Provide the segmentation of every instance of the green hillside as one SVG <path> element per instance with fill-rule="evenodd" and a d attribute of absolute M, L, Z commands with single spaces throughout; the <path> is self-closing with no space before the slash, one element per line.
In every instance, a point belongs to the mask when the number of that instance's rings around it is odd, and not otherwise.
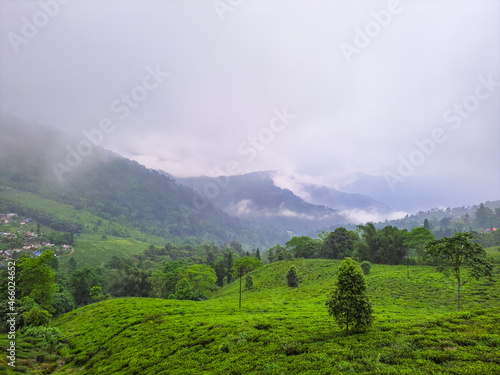
<path fill-rule="evenodd" d="M 374 326 L 366 333 L 346 336 L 328 315 L 324 304 L 340 262 L 332 260 L 298 260 L 268 264 L 252 272 L 254 288 L 243 293 L 242 310 L 238 309 L 239 282 L 235 282 L 223 288 L 209 300 L 201 302 L 139 298 L 115 299 L 89 305 L 66 314 L 56 320 L 55 324 L 64 333 L 60 351 L 66 362 L 56 373 L 65 374 L 322 374 L 333 373 L 378 374 L 500 374 L 500 360 L 498 354 L 500 346 L 500 319 L 499 282 L 487 279 L 471 282 L 462 291 L 462 311 L 456 314 L 453 279 L 445 279 L 431 267 L 420 266 L 412 267 L 410 280 L 406 279 L 406 267 L 374 265 L 366 279 L 375 314 Z M 287 288 L 284 275 L 292 263 L 296 265 L 301 283 L 298 289 Z"/>
<path fill-rule="evenodd" d="M 157 244 L 162 244 L 166 241 L 161 237 L 142 232 L 128 226 L 119 224 L 103 218 L 83 209 L 77 209 L 70 205 L 43 198 L 40 195 L 8 187 L 0 187 L 1 200 L 0 203 L 0 209 L 7 211 L 17 212 L 25 216 L 32 216 L 40 223 L 56 230 L 67 231 L 78 233 L 106 234 L 124 237 L 131 237 L 137 240 Z"/>
<path fill-rule="evenodd" d="M 76 209 L 69 205 L 43 198 L 36 194 L 2 186 L 1 191 L 0 211 L 15 212 L 27 217 L 36 217 L 38 222 L 43 225 L 43 231 L 62 231 L 75 232 L 77 237 L 71 255 L 60 258 L 63 265 L 73 256 L 81 267 L 89 265 L 97 266 L 106 264 L 113 256 L 126 257 L 143 252 L 151 244 L 162 246 L 168 241 L 161 237 L 142 232 L 136 229 L 107 220 L 88 211 Z M 183 243 L 180 239 L 174 236 L 168 240 L 176 244 Z"/>
<path fill-rule="evenodd" d="M 77 155 L 74 151 L 81 139 L 69 136 L 57 130 L 27 124 L 18 119 L 0 115 L 0 186 L 9 187 L 23 191 L 34 193 L 43 198 L 74 207 L 127 227 L 167 239 L 194 237 L 219 243 L 228 243 L 234 240 L 253 246 L 265 246 L 274 244 L 283 233 L 266 227 L 249 224 L 238 219 L 230 217 L 204 200 L 198 193 L 187 187 L 177 184 L 173 178 L 149 169 L 133 161 L 98 147 L 84 157 Z M 4 192 L 0 190 L 0 203 Z M 80 223 L 76 223 L 75 231 Z"/>

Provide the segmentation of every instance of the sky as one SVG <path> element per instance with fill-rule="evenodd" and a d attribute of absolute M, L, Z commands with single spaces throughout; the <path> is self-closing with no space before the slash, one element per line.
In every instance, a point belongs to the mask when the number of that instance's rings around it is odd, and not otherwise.
<path fill-rule="evenodd" d="M 25 1 L 0 0 L 0 109 L 28 122 L 63 129 L 154 169 L 161 169 L 175 176 L 237 174 L 262 170 L 276 170 L 280 186 L 298 189 L 301 182 L 316 183 L 346 190 L 357 172 L 381 178 L 389 191 L 415 200 L 415 186 L 423 186 L 448 205 L 499 199 L 500 173 L 500 1 L 309 1 L 283 0 L 81 1 L 55 0 Z"/>

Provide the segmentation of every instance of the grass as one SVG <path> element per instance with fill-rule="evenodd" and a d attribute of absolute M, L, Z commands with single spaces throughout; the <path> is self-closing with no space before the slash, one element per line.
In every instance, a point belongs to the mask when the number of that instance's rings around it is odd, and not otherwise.
<path fill-rule="evenodd" d="M 77 237 L 74 247 L 74 252 L 71 256 L 61 257 L 62 266 L 73 257 L 77 263 L 78 267 L 85 266 L 103 266 L 110 261 L 113 256 L 115 256 L 127 258 L 134 254 L 141 254 L 149 247 L 149 243 L 144 242 L 131 239 L 125 239 L 108 235 L 106 240 L 103 240 L 101 235 L 83 234 Z"/>
<path fill-rule="evenodd" d="M 494 246 L 485 249 L 487 253 L 487 255 L 494 263 L 499 264 L 500 264 L 500 246 Z"/>
<path fill-rule="evenodd" d="M 35 211 L 41 214 L 48 214 L 55 220 L 66 222 L 75 222 L 81 224 L 85 227 L 84 233 L 91 233 L 93 227 L 97 226 L 97 235 L 108 234 L 113 232 L 126 233 L 126 237 L 130 237 L 137 240 L 163 246 L 167 240 L 164 238 L 145 233 L 133 228 L 119 224 L 95 215 L 88 211 L 76 209 L 70 205 L 57 202 L 43 198 L 37 194 L 23 191 L 11 188 L 4 188 L 1 193 L 3 203 L 13 205 L 27 211 L 31 212 Z"/>
<path fill-rule="evenodd" d="M 453 280 L 444 278 L 431 267 L 416 266 L 411 268 L 411 279 L 407 280 L 405 266 L 374 265 L 366 279 L 375 314 L 374 326 L 366 333 L 346 336 L 329 315 L 324 305 L 327 293 L 331 288 L 339 262 L 327 260 L 299 260 L 279 262 L 257 269 L 252 273 L 254 288 L 243 293 L 242 309 L 238 309 L 239 282 L 225 286 L 207 301 L 199 302 L 138 298 L 114 299 L 86 306 L 58 318 L 54 324 L 63 331 L 64 344 L 58 349 L 66 364 L 55 373 L 68 374 L 330 374 L 500 374 L 500 318 L 499 283 L 486 279 L 468 284 L 463 290 L 462 311 L 456 314 Z M 292 263 L 296 265 L 302 283 L 295 289 L 286 287 L 285 274 Z"/>

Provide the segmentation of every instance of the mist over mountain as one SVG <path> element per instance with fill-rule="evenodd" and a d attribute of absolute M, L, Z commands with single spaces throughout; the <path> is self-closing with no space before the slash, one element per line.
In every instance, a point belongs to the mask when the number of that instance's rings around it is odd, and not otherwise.
<path fill-rule="evenodd" d="M 362 194 L 345 193 L 326 186 L 308 183 L 294 186 L 296 191 L 281 187 L 277 171 L 263 171 L 233 176 L 177 178 L 177 181 L 196 190 L 200 195 L 204 195 L 206 199 L 230 215 L 273 225 L 285 230 L 290 230 L 299 233 L 334 224 L 352 223 L 359 224 L 368 221 L 377 221 L 404 215 L 404 213 L 395 213 L 386 205 Z"/>
<path fill-rule="evenodd" d="M 341 218 L 337 210 L 324 206 L 316 205 L 306 202 L 289 190 L 280 188 L 274 185 L 272 178 L 272 172 L 264 171 L 240 175 L 214 178 L 206 177 L 178 178 L 177 181 L 192 188 L 229 215 L 271 225 L 283 230 L 299 233 L 304 233 L 315 228 L 321 227 L 327 223 L 337 223 Z M 215 185 L 219 187 L 214 189 Z"/>
<path fill-rule="evenodd" d="M 146 232 L 172 240 L 191 236 L 220 243 L 228 243 L 235 240 L 250 244 L 261 245 L 270 244 L 283 238 L 284 234 L 271 230 L 255 227 L 238 219 L 230 217 L 211 204 L 205 204 L 202 208 L 195 205 L 197 194 L 191 189 L 176 183 L 173 179 L 100 147 L 91 147 L 90 142 L 78 137 L 73 137 L 50 128 L 27 124 L 13 116 L 2 114 L 0 121 L 0 185 L 36 193 L 43 197 L 59 202 L 68 204 L 78 209 L 87 210 L 101 217 L 134 227 Z"/>

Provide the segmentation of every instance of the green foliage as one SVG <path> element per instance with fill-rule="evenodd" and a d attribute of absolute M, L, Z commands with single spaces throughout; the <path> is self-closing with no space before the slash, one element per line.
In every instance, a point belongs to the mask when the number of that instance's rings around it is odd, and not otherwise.
<path fill-rule="evenodd" d="M 436 240 L 429 242 L 426 248 L 428 253 L 438 264 L 437 269 L 445 275 L 453 274 L 457 282 L 457 310 L 459 312 L 461 287 L 468 283 L 473 277 L 478 281 L 480 277 L 492 275 L 493 266 L 486 258 L 486 253 L 483 247 L 471 241 L 475 237 L 469 233 L 456 233 L 455 235 L 440 240 Z"/>
<path fill-rule="evenodd" d="M 360 230 L 364 244 L 358 247 L 356 254 L 360 260 L 368 260 L 374 263 L 387 264 L 395 265 L 400 263 L 407 253 L 407 247 L 404 243 L 407 230 L 400 230 L 396 227 L 390 226 L 386 226 L 380 229 L 376 229 L 373 223 L 369 223 L 365 225 L 359 225 L 358 228 Z"/>
<path fill-rule="evenodd" d="M 61 290 L 55 293 L 53 300 L 54 316 L 56 317 L 65 313 L 71 311 L 76 308 L 76 304 L 73 295 L 67 289 L 61 288 Z"/>
<path fill-rule="evenodd" d="M 54 284 L 55 272 L 51 266 L 54 256 L 54 252 L 50 250 L 46 250 L 38 257 L 30 258 L 24 255 L 18 262 L 19 269 L 18 278 L 22 297 L 30 297 L 43 308 L 53 312 L 53 298 L 56 291 L 56 285 Z"/>
<path fill-rule="evenodd" d="M 242 257 L 235 260 L 234 259 L 232 270 L 234 278 L 235 277 L 239 277 L 261 266 L 262 266 L 262 261 L 258 260 L 257 258 L 251 257 Z"/>
<path fill-rule="evenodd" d="M 141 297 L 147 297 L 151 289 L 150 281 L 152 272 L 148 269 L 137 267 L 129 266 L 122 269 L 115 270 L 110 277 L 109 290 L 110 294 L 117 297 L 124 297 L 128 296 Z"/>
<path fill-rule="evenodd" d="M 42 345 L 39 345 L 41 348 L 43 350 L 53 351 L 59 342 L 59 341 L 63 333 L 56 327 L 49 327 L 41 325 L 36 326 L 30 326 L 24 331 L 24 335 L 29 337 L 38 338 L 42 339 L 43 341 Z"/>
<path fill-rule="evenodd" d="M 72 257 L 68 262 L 68 273 L 70 274 L 76 271 L 77 265 L 77 264 L 76 260 Z"/>
<path fill-rule="evenodd" d="M 88 305 L 59 317 L 55 323 L 70 346 L 60 350 L 66 363 L 58 372 L 62 373 L 97 374 L 115 374 L 137 373 L 142 375 L 211 373 L 248 374 L 315 374 L 327 373 L 350 374 L 478 374 L 500 374 L 497 352 L 499 347 L 500 315 L 500 284 L 481 279 L 463 292 L 467 295 L 463 306 L 467 313 L 456 314 L 446 303 L 454 292 L 452 283 L 435 273 L 432 267 L 414 266 L 412 280 L 406 280 L 405 267 L 373 264 L 370 274 L 366 277 L 367 291 L 372 301 L 376 323 L 362 335 L 345 335 L 332 321 L 323 305 L 325 295 L 335 280 L 340 261 L 317 259 L 295 259 L 293 263 L 301 277 L 300 288 L 289 288 L 283 279 L 293 262 L 284 260 L 252 270 L 253 287 L 251 292 L 245 292 L 245 303 L 240 311 L 235 301 L 239 292 L 239 282 L 226 285 L 211 299 L 201 302 L 137 298 L 115 299 Z"/>
<path fill-rule="evenodd" d="M 109 298 L 109 295 L 102 294 L 101 291 L 102 288 L 98 286 L 93 286 L 90 290 L 89 297 L 96 302 L 102 301 Z"/>
<path fill-rule="evenodd" d="M 217 286 L 222 287 L 224 284 L 224 278 L 226 275 L 226 270 L 223 258 L 219 257 L 216 261 L 214 265 L 214 270 L 216 274 L 217 280 Z"/>
<path fill-rule="evenodd" d="M 475 212 L 476 219 L 481 228 L 489 228 L 494 225 L 493 224 L 495 217 L 493 210 L 481 203 L 479 207 Z"/>
<path fill-rule="evenodd" d="M 367 261 L 362 261 L 364 262 L 361 262 L 360 266 L 364 274 L 364 275 L 368 275 L 372 266 L 371 262 Z"/>
<path fill-rule="evenodd" d="M 253 286 L 253 279 L 251 275 L 247 275 L 245 281 L 245 289 L 248 290 L 252 288 Z"/>
<path fill-rule="evenodd" d="M 435 238 L 431 231 L 423 227 L 418 227 L 413 229 L 409 232 L 405 233 L 404 245 L 409 249 L 414 250 L 419 264 L 425 264 L 429 262 L 428 256 L 425 250 L 425 246 L 431 241 L 435 239 Z M 410 255 L 408 253 L 408 258 Z"/>
<path fill-rule="evenodd" d="M 286 275 L 287 281 L 288 286 L 290 287 L 297 288 L 299 285 L 299 280 L 296 269 L 295 265 L 291 265 Z"/>
<path fill-rule="evenodd" d="M 95 267 L 86 266 L 86 267 L 79 269 L 72 274 L 69 281 L 69 288 L 74 297 L 75 303 L 79 306 L 87 304 L 93 302 L 89 295 L 89 291 L 93 286 L 97 286 L 101 284 L 99 275 L 97 273 Z"/>
<path fill-rule="evenodd" d="M 153 272 L 149 280 L 151 288 L 149 295 L 155 298 L 167 298 L 168 294 L 166 285 L 167 279 L 167 275 L 160 269 Z"/>
<path fill-rule="evenodd" d="M 179 277 L 175 287 L 175 294 L 172 293 L 176 299 L 185 300 L 205 300 L 210 293 L 216 289 L 216 284 L 217 278 L 214 270 L 210 266 L 203 264 L 195 264 L 188 267 L 180 268 L 176 271 L 176 276 Z"/>
<path fill-rule="evenodd" d="M 224 254 L 224 264 L 226 272 L 227 278 L 227 283 L 230 284 L 232 276 L 232 269 L 234 260 L 233 253 L 229 251 L 226 251 Z"/>
<path fill-rule="evenodd" d="M 49 323 L 52 316 L 48 311 L 43 309 L 37 306 L 31 309 L 23 314 L 24 324 L 27 326 L 47 326 Z"/>
<path fill-rule="evenodd" d="M 358 234 L 341 227 L 335 229 L 335 231 L 330 233 L 325 237 L 321 246 L 320 254 L 322 258 L 331 259 L 342 259 L 345 257 L 350 257 L 355 249 L 356 243 L 360 241 Z"/>
<path fill-rule="evenodd" d="M 200 297 L 206 297 L 206 294 L 216 289 L 216 285 L 215 284 L 217 280 L 216 273 L 212 268 L 207 265 L 201 264 L 195 264 L 186 268 L 185 273 L 188 279 L 192 286 L 192 292 L 195 296 Z"/>
<path fill-rule="evenodd" d="M 100 235 L 88 234 L 81 234 L 78 238 L 74 247 L 74 254 L 71 254 L 79 268 L 87 266 L 102 267 L 111 262 L 115 258 L 123 258 L 132 256 L 140 252 L 149 245 L 145 242 L 136 240 L 133 242 L 122 238 L 109 235 L 106 240 L 102 240 Z M 65 258 L 61 258 L 62 262 L 66 261 Z M 157 239 L 158 242 L 164 240 Z M 69 264 L 70 259 L 66 260 Z"/>
<path fill-rule="evenodd" d="M 194 294 L 193 293 L 193 287 L 190 282 L 188 278 L 183 278 L 178 281 L 176 285 L 176 289 L 175 298 L 181 300 L 187 300 L 196 298 Z"/>
<path fill-rule="evenodd" d="M 272 263 L 276 261 L 289 260 L 293 259 L 293 256 L 290 250 L 284 247 L 279 244 L 278 244 L 268 250 L 268 259 L 270 263 Z"/>
<path fill-rule="evenodd" d="M 320 246 L 320 242 L 311 238 L 307 236 L 302 236 L 298 237 L 294 237 L 286 243 L 287 249 L 292 253 L 294 258 L 304 258 L 308 259 L 317 257 L 319 250 Z"/>
<path fill-rule="evenodd" d="M 366 283 L 361 268 L 355 261 L 350 258 L 346 258 L 341 264 L 338 271 L 334 289 L 330 294 L 327 300 L 326 304 L 329 314 L 334 317 L 338 325 L 345 328 L 347 334 L 350 326 L 357 331 L 364 331 L 369 328 L 373 321 L 372 310 L 366 291 Z"/>

